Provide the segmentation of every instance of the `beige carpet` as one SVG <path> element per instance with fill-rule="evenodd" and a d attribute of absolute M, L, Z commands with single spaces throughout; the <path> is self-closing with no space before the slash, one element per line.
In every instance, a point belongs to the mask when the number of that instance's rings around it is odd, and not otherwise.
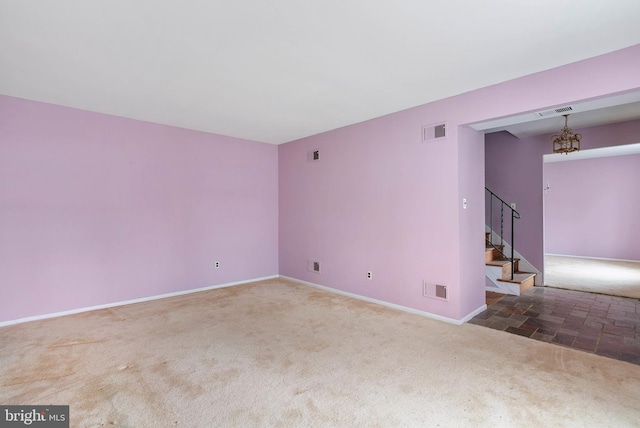
<path fill-rule="evenodd" d="M 545 255 L 545 286 L 612 295 L 635 298 L 640 298 L 640 262 L 630 262 L 552 255 Z"/>
<path fill-rule="evenodd" d="M 72 426 L 167 427 L 272 427 L 330 426 L 335 427 L 445 427 L 638 426 L 640 419 L 640 366 L 570 349 L 474 325 L 455 326 L 371 304 L 283 280 L 272 280 L 173 298 L 0 328 L 0 404 L 70 404 Z"/>

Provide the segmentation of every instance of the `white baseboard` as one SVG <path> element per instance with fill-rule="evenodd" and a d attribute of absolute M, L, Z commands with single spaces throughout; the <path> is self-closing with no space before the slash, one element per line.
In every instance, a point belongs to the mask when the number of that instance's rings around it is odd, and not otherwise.
<path fill-rule="evenodd" d="M 487 308 L 486 303 L 461 319 L 458 320 L 446 317 L 420 310 L 368 297 L 317 284 L 281 275 L 280 277 L 291 281 L 317 288 L 330 292 L 364 301 L 399 310 L 413 314 L 456 325 L 462 325 L 483 311 Z"/>
<path fill-rule="evenodd" d="M 271 276 L 263 277 L 193 289 L 185 290 L 140 298 L 81 308 L 65 311 L 34 316 L 0 322 L 1 327 L 63 316 L 138 303 L 195 293 L 210 290 L 277 278 L 281 278 L 349 297 L 388 307 L 432 319 L 456 325 L 462 325 L 486 309 L 486 303 L 459 320 L 396 304 L 364 296 L 309 282 L 290 277 L 279 275 L 273 275 Z"/>
<path fill-rule="evenodd" d="M 639 259 L 637 260 L 618 259 L 614 258 L 593 257 L 585 256 L 571 255 L 563 254 L 546 253 L 543 255 L 547 256 L 566 257 L 571 258 L 590 259 L 594 260 L 613 261 L 623 262 L 630 263 L 640 263 Z"/>
<path fill-rule="evenodd" d="M 485 303 L 478 308 L 467 315 L 460 320 L 458 325 L 464 324 L 487 309 L 487 307 L 486 303 Z"/>
<path fill-rule="evenodd" d="M 96 310 L 132 304 L 161 299 L 205 291 L 215 289 L 228 287 L 237 285 L 277 278 L 280 276 L 278 275 L 264 277 L 222 284 L 193 289 L 185 290 L 135 299 L 76 309 L 60 312 L 41 315 L 0 322 L 0 327 L 34 321 L 81 313 Z"/>

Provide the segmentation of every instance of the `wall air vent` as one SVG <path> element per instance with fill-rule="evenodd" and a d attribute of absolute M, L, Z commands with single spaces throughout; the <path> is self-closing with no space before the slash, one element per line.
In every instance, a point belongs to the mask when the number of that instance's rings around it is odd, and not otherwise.
<path fill-rule="evenodd" d="M 445 301 L 448 300 L 447 295 L 447 285 L 436 284 L 430 283 L 426 281 L 423 281 L 423 297 L 427 297 Z"/>
<path fill-rule="evenodd" d="M 446 123 L 439 123 L 441 124 L 428 125 L 422 127 L 422 141 L 424 142 L 433 140 L 444 139 L 446 138 Z"/>
<path fill-rule="evenodd" d="M 573 108 L 570 106 L 564 106 L 566 107 L 562 107 L 554 109 L 538 112 L 535 114 L 539 117 L 546 117 L 557 116 L 569 113 L 573 111 Z"/>
<path fill-rule="evenodd" d="M 313 149 L 315 150 L 309 150 L 307 153 L 307 161 L 310 162 L 315 162 L 320 160 L 320 153 L 318 149 Z"/>

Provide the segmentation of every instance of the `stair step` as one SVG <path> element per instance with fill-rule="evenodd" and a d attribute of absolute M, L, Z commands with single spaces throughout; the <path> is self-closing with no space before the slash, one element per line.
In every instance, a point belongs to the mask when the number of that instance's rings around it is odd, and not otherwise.
<path fill-rule="evenodd" d="M 513 279 L 514 280 L 510 279 L 510 273 L 506 279 L 497 279 L 497 281 L 510 283 L 519 284 L 520 288 L 520 292 L 521 292 L 529 288 L 534 286 L 536 274 L 527 272 L 516 272 Z"/>
<path fill-rule="evenodd" d="M 498 279 L 498 281 L 508 282 L 515 283 L 520 283 L 535 277 L 535 273 L 523 272 L 516 272 L 513 279 L 508 278 Z"/>
<path fill-rule="evenodd" d="M 497 251 L 494 249 L 487 249 L 485 252 L 485 263 L 488 263 L 492 261 L 497 255 L 496 256 Z"/>
<path fill-rule="evenodd" d="M 502 251 L 504 249 L 504 245 L 495 244 L 491 244 L 487 242 L 485 246 L 485 250 L 498 249 Z"/>
<path fill-rule="evenodd" d="M 503 266 L 511 264 L 510 260 L 506 259 L 495 259 L 485 263 L 486 265 L 493 266 Z M 515 257 L 514 261 L 517 265 L 520 259 Z"/>
<path fill-rule="evenodd" d="M 486 247 L 485 250 L 485 262 L 487 263 L 492 261 L 496 259 L 500 259 L 503 257 L 499 250 L 496 248 L 490 247 Z"/>
<path fill-rule="evenodd" d="M 502 277 L 505 278 L 511 275 L 511 263 L 508 259 L 500 258 L 492 260 L 485 262 L 485 265 L 489 266 L 502 267 Z M 519 265 L 520 259 L 515 258 L 513 263 L 515 264 L 513 268 L 514 272 L 520 272 Z"/>
<path fill-rule="evenodd" d="M 506 259 L 502 253 L 505 249 L 505 245 L 493 244 L 491 241 L 491 232 L 485 232 L 485 261 L 487 277 L 494 285 L 490 288 L 508 294 L 519 295 L 519 293 L 535 285 L 535 280 L 536 274 L 528 272 L 523 272 L 519 271 L 520 258 L 514 258 L 513 264 L 514 278 L 511 279 L 512 264 L 510 260 Z M 514 285 L 499 285 L 496 281 Z M 497 271 L 495 268 L 501 268 Z"/>

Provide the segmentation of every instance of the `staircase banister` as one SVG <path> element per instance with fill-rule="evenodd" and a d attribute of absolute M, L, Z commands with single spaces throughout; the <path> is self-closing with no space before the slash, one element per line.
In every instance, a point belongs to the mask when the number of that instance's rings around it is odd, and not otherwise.
<path fill-rule="evenodd" d="M 486 192 L 487 191 L 494 197 L 498 200 L 502 202 L 502 204 L 507 206 L 508 208 L 512 210 L 513 214 L 516 219 L 520 219 L 521 217 L 519 212 L 510 206 L 510 204 L 505 201 L 489 189 L 490 188 L 485 187 Z"/>
<path fill-rule="evenodd" d="M 493 247 L 498 250 L 503 257 L 511 262 L 511 280 L 513 280 L 515 272 L 514 254 L 515 242 L 515 227 L 514 220 L 521 218 L 520 213 L 516 211 L 513 207 L 492 191 L 489 188 L 485 187 L 485 191 L 489 193 L 490 201 L 490 213 L 489 226 L 491 235 L 487 242 Z M 504 218 L 505 206 L 511 211 L 510 220 L 511 244 L 511 253 L 508 257 L 504 252 Z M 500 245 L 498 246 L 494 245 L 492 237 L 494 232 L 493 225 L 493 200 L 495 199 L 500 202 L 500 207 L 499 211 L 500 215 L 500 227 L 499 231 Z"/>

